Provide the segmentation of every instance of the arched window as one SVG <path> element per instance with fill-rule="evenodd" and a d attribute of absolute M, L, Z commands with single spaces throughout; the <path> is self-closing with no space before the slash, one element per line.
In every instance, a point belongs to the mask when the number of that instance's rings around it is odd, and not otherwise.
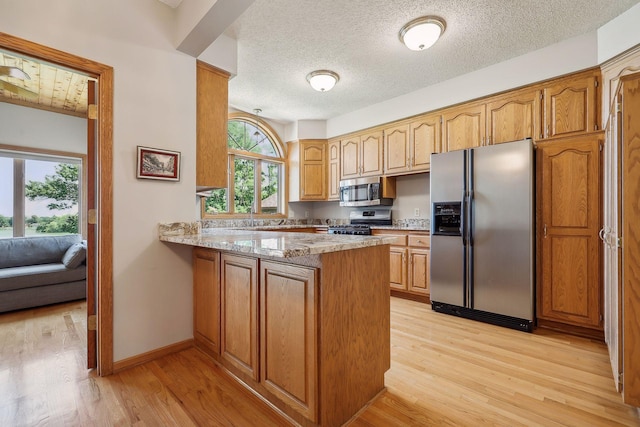
<path fill-rule="evenodd" d="M 258 215 L 285 215 L 285 161 L 286 157 L 283 147 L 276 134 L 268 125 L 256 117 L 245 113 L 230 114 L 228 125 L 227 153 L 228 157 L 229 179 L 228 188 L 215 190 L 203 202 L 203 218 L 221 215 L 247 216 L 252 212 Z"/>

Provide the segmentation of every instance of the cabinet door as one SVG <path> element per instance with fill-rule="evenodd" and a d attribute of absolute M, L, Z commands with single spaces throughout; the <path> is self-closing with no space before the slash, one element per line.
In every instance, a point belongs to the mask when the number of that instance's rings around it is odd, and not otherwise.
<path fill-rule="evenodd" d="M 228 254 L 222 254 L 221 259 L 221 355 L 241 373 L 257 381 L 258 377 L 258 296 L 257 259 Z"/>
<path fill-rule="evenodd" d="M 196 187 L 213 187 L 222 188 L 227 187 L 228 176 L 227 155 L 228 87 L 229 74 L 203 62 L 197 61 L 196 74 L 197 79 L 196 112 L 197 116 L 196 121 L 197 132 L 196 145 Z"/>
<path fill-rule="evenodd" d="M 328 173 L 329 177 L 328 182 L 328 200 L 339 200 L 339 191 L 340 169 L 340 141 L 331 141 L 328 145 Z"/>
<path fill-rule="evenodd" d="M 485 142 L 485 104 L 477 104 L 475 105 L 465 105 L 447 110 L 443 114 L 442 145 L 442 151 L 446 152 L 482 146 Z"/>
<path fill-rule="evenodd" d="M 441 124 L 441 116 L 438 114 L 432 114 L 423 117 L 415 121 L 410 124 L 410 137 L 409 141 L 410 145 L 409 153 L 410 155 L 409 168 L 412 172 L 425 171 L 430 171 L 430 160 L 431 154 L 440 152 Z"/>
<path fill-rule="evenodd" d="M 317 282 L 315 269 L 261 260 L 260 272 L 261 292 L 260 323 L 261 350 L 260 359 L 260 381 L 264 387 L 284 402 L 313 422 L 317 421 L 317 333 L 316 302 Z"/>
<path fill-rule="evenodd" d="M 408 166 L 410 158 L 409 147 L 409 124 L 384 129 L 384 174 L 389 175 L 403 173 L 409 170 Z"/>
<path fill-rule="evenodd" d="M 354 137 L 344 140 L 342 140 L 340 144 L 341 152 L 341 170 L 340 179 L 342 180 L 355 178 L 359 176 L 360 168 L 360 137 Z"/>
<path fill-rule="evenodd" d="M 361 176 L 374 176 L 383 174 L 383 135 L 382 131 L 361 135 Z"/>
<path fill-rule="evenodd" d="M 326 144 L 322 141 L 301 141 L 300 144 L 301 181 L 300 200 L 326 200 Z"/>
<path fill-rule="evenodd" d="M 600 226 L 600 163 L 600 142 L 598 136 L 588 136 L 540 145 L 538 152 L 538 174 L 540 178 L 539 201 L 541 214 L 539 234 L 542 259 L 538 308 L 538 318 L 591 328 L 603 328 L 600 321 L 602 288 L 600 277 L 600 263 L 598 230 Z"/>
<path fill-rule="evenodd" d="M 406 279 L 407 271 L 407 251 L 405 247 L 390 246 L 390 286 L 392 289 L 407 290 L 407 277 Z"/>
<path fill-rule="evenodd" d="M 519 91 L 495 98 L 486 104 L 488 133 L 489 144 L 496 144 L 529 138 L 536 139 L 541 138 L 542 119 L 541 90 L 527 90 Z"/>
<path fill-rule="evenodd" d="M 429 287 L 430 249 L 423 249 L 409 248 L 408 252 L 409 260 L 409 291 L 428 295 L 430 292 Z"/>
<path fill-rule="evenodd" d="M 547 85 L 544 89 L 545 117 L 545 138 L 561 136 L 568 136 L 596 131 L 598 127 L 597 115 L 598 95 L 597 85 L 599 72 L 591 71 L 579 75 L 561 79 L 551 84 Z"/>
<path fill-rule="evenodd" d="M 193 248 L 193 270 L 194 338 L 197 344 L 201 345 L 209 352 L 219 355 L 220 349 L 220 306 L 219 302 L 220 290 L 220 253 L 211 249 Z"/>

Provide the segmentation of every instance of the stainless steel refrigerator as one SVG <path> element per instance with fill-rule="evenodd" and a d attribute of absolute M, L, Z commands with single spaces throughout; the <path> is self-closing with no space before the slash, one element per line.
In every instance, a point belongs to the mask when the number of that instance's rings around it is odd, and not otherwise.
<path fill-rule="evenodd" d="M 431 232 L 431 261 L 430 280 L 432 308 L 436 311 L 478 320 L 531 332 L 534 322 L 534 158 L 532 140 L 527 139 L 508 143 L 431 155 L 430 194 L 432 205 Z"/>

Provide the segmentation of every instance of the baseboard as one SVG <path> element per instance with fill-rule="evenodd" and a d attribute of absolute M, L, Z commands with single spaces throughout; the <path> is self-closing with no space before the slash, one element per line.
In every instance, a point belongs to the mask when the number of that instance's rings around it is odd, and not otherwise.
<path fill-rule="evenodd" d="M 558 322 L 541 319 L 537 319 L 537 324 L 538 328 L 544 328 L 586 338 L 593 339 L 599 341 L 604 342 L 604 331 L 601 329 L 594 329 L 583 327 L 566 324 Z"/>
<path fill-rule="evenodd" d="M 430 304 L 430 299 L 429 295 L 425 295 L 406 292 L 394 289 L 390 289 L 390 294 L 391 296 L 423 303 Z"/>
<path fill-rule="evenodd" d="M 159 358 L 167 355 L 188 349 L 194 346 L 194 339 L 189 339 L 184 341 L 176 343 L 163 347 L 144 353 L 121 360 L 113 363 L 113 372 L 114 374 L 133 367 Z"/>

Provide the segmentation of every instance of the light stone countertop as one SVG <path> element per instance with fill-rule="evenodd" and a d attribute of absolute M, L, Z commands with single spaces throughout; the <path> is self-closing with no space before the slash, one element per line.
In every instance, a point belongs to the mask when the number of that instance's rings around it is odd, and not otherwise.
<path fill-rule="evenodd" d="M 394 237 L 376 236 L 359 236 L 277 231 L 261 231 L 241 229 L 203 229 L 197 233 L 189 234 L 175 233 L 162 233 L 162 227 L 158 237 L 161 241 L 242 253 L 283 258 L 305 256 L 347 250 L 393 243 Z"/>

